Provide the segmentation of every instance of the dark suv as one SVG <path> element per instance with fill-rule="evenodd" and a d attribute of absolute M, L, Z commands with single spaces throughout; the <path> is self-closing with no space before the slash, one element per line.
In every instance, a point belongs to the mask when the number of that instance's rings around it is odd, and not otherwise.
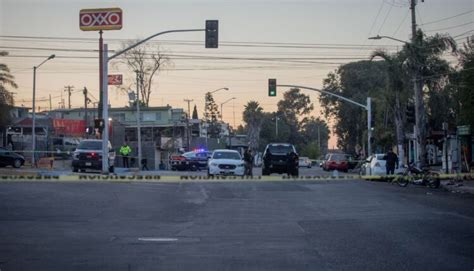
<path fill-rule="evenodd" d="M 263 156 L 262 175 L 269 175 L 273 173 L 277 173 L 282 174 L 286 173 L 290 176 L 299 176 L 299 171 L 298 166 L 299 158 L 294 146 L 292 144 L 284 143 L 271 143 L 266 146 Z"/>

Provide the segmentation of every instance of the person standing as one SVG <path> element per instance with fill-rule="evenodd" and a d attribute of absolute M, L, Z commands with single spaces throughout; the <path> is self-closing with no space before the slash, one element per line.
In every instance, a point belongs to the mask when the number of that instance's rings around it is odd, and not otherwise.
<path fill-rule="evenodd" d="M 393 149 L 389 149 L 389 150 L 385 156 L 384 155 L 384 160 L 386 160 L 386 174 L 389 175 L 393 175 L 396 167 L 397 169 L 399 165 L 399 160 L 397 155 L 391 150 Z"/>
<path fill-rule="evenodd" d="M 130 167 L 129 166 L 129 161 L 128 157 L 132 150 L 131 151 L 130 145 L 129 147 L 125 141 L 124 143 L 121 147 L 119 152 L 122 157 L 123 161 L 123 166 L 126 168 Z"/>
<path fill-rule="evenodd" d="M 253 156 L 252 152 L 250 148 L 249 148 L 245 151 L 244 155 L 245 167 L 245 175 L 253 177 Z"/>

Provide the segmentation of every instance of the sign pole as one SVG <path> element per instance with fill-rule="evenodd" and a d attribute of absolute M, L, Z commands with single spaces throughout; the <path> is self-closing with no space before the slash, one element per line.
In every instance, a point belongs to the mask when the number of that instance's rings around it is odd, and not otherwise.
<path fill-rule="evenodd" d="M 107 81 L 108 73 L 108 45 L 104 43 L 103 52 L 103 71 L 102 76 L 103 98 L 102 103 L 103 111 L 102 113 L 104 126 L 102 134 L 102 174 L 109 174 L 109 158 L 108 160 L 109 154 L 108 146 L 109 136 L 109 130 L 108 107 L 108 79 Z"/>
<path fill-rule="evenodd" d="M 98 114 L 98 118 L 101 119 L 102 117 L 102 109 L 103 93 L 104 89 L 103 88 L 103 79 L 104 81 L 103 72 L 103 38 L 102 36 L 103 32 L 101 29 L 99 32 L 100 37 L 99 40 L 99 99 Z"/>

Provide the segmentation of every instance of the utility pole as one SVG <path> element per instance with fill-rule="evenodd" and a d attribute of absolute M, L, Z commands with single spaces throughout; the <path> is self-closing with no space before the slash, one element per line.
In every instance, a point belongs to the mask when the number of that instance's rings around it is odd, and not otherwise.
<path fill-rule="evenodd" d="M 84 97 L 84 101 L 85 117 L 85 123 L 87 129 L 88 126 L 88 110 L 87 106 L 90 101 L 90 99 L 88 97 L 88 91 L 86 87 L 84 87 L 83 91 Z"/>
<path fill-rule="evenodd" d="M 191 116 L 190 113 L 190 103 L 194 100 L 192 99 L 184 99 L 184 101 L 188 103 L 188 115 L 186 121 L 187 129 L 186 127 L 187 146 L 187 150 L 190 151 L 190 137 L 189 124 L 189 120 Z"/>
<path fill-rule="evenodd" d="M 141 72 L 139 70 L 135 70 L 136 76 L 137 97 L 136 98 L 137 118 L 137 129 L 138 149 L 138 161 L 139 171 L 141 168 L 142 153 L 141 138 L 141 124 L 140 103 L 140 82 L 143 86 L 143 75 L 139 73 Z"/>
<path fill-rule="evenodd" d="M 415 113 L 416 149 L 416 155 L 417 153 L 416 161 L 417 165 L 423 167 L 426 163 L 426 144 L 425 111 L 423 97 L 422 87 L 422 83 L 419 72 L 419 67 L 415 58 L 415 53 L 412 51 L 412 62 L 414 66 L 414 72 L 413 76 L 414 86 Z M 412 50 L 419 47 L 417 47 L 417 36 L 416 13 L 416 8 L 417 0 L 410 0 L 411 17 L 412 21 L 411 27 L 412 33 Z"/>
<path fill-rule="evenodd" d="M 63 91 L 68 92 L 68 108 L 71 109 L 71 91 L 73 90 L 74 86 L 73 86 L 67 85 L 69 86 L 65 86 L 65 90 Z"/>

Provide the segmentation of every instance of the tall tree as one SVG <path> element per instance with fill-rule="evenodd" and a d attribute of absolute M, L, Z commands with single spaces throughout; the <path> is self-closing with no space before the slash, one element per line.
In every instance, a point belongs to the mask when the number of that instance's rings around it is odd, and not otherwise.
<path fill-rule="evenodd" d="M 127 92 L 131 87 L 132 89 L 136 88 L 136 72 L 138 72 L 140 79 L 138 79 L 140 91 L 140 99 L 145 106 L 149 106 L 150 97 L 153 90 L 154 82 L 159 75 L 159 72 L 172 64 L 171 60 L 169 58 L 162 50 L 159 46 L 149 44 L 145 44 L 134 48 L 124 53 L 121 57 L 122 63 L 126 64 L 133 73 L 130 85 L 120 90 Z M 139 41 L 135 40 L 124 43 L 122 47 L 126 48 Z"/>
<path fill-rule="evenodd" d="M 385 88 L 387 79 L 386 70 L 386 63 L 381 62 L 361 61 L 341 65 L 335 72 L 329 73 L 327 77 L 323 81 L 323 88 L 325 91 L 337 94 L 365 105 L 368 96 L 372 97 L 373 113 L 377 119 L 381 119 L 384 111 L 382 107 L 378 105 L 380 96 Z M 323 111 L 326 117 L 332 117 L 335 121 L 334 132 L 338 137 L 338 147 L 348 153 L 354 153 L 362 146 L 366 146 L 367 138 L 367 118 L 366 111 L 359 107 L 340 100 L 328 95 L 321 94 L 320 101 L 323 107 Z M 376 138 L 375 143 L 380 143 Z"/>
<path fill-rule="evenodd" d="M 194 107 L 192 115 L 192 119 L 197 119 L 195 120 L 199 119 L 198 116 L 197 106 L 195 104 Z"/>
<path fill-rule="evenodd" d="M 459 120 L 458 125 L 471 125 L 471 129 L 474 129 L 474 93 L 473 95 L 474 87 L 474 35 L 469 38 L 465 42 L 459 53 L 459 58 L 462 69 L 459 74 L 460 84 L 458 98 L 459 96 Z"/>
<path fill-rule="evenodd" d="M 205 110 L 204 114 L 205 122 L 208 124 L 207 133 L 211 138 L 218 138 L 221 131 L 221 127 L 218 121 L 220 118 L 220 114 L 218 106 L 215 101 L 212 94 L 213 93 L 207 92 L 205 96 Z"/>
<path fill-rule="evenodd" d="M 250 101 L 244 106 L 243 116 L 243 120 L 246 124 L 247 128 L 247 132 L 249 143 L 249 147 L 254 151 L 258 150 L 259 144 L 261 127 L 263 119 L 263 109 L 258 102 L 254 101 Z"/>
<path fill-rule="evenodd" d="M 11 74 L 10 70 L 6 64 L 0 62 L 0 129 L 4 130 L 11 122 L 11 118 L 9 113 L 11 108 L 14 104 L 14 101 L 12 93 L 8 88 L 16 88 L 18 87 L 14 80 L 14 76 Z M 0 56 L 7 56 L 8 52 L 4 51 L 0 51 Z"/>
<path fill-rule="evenodd" d="M 327 152 L 328 148 L 329 132 L 330 134 L 329 128 L 326 122 L 320 119 L 321 118 L 310 117 L 307 121 L 303 126 L 301 131 L 303 138 L 303 149 L 311 148 L 311 158 L 316 159 L 319 154 Z M 316 146 L 319 153 L 318 155 L 315 155 L 314 146 Z"/>
<path fill-rule="evenodd" d="M 387 76 L 388 78 L 383 97 L 379 100 L 383 107 L 388 109 L 395 125 L 395 131 L 397 143 L 398 155 L 402 166 L 405 160 L 404 144 L 405 136 L 404 121 L 405 109 L 411 92 L 409 91 L 410 87 L 406 86 L 405 82 L 409 82 L 409 78 L 407 72 L 403 67 L 406 56 L 403 51 L 394 54 L 390 54 L 383 50 L 375 50 L 371 56 L 371 60 L 377 57 L 383 58 L 387 65 Z"/>
<path fill-rule="evenodd" d="M 288 91 L 284 93 L 283 99 L 279 101 L 277 105 L 278 109 L 282 116 L 291 127 L 289 142 L 295 144 L 301 141 L 301 136 L 300 131 L 305 122 L 308 120 L 308 116 L 314 108 L 309 96 L 303 93 L 297 88 L 293 88 Z"/>
<path fill-rule="evenodd" d="M 449 50 L 456 54 L 457 46 L 453 38 L 447 35 L 436 34 L 436 35 L 427 37 L 421 30 L 418 30 L 413 43 L 409 43 L 404 46 L 404 49 L 407 53 L 408 57 L 407 59 L 408 67 L 412 74 L 418 74 L 419 76 L 413 83 L 419 91 L 415 91 L 415 100 L 419 103 L 415 105 L 417 114 L 418 132 L 419 138 L 417 138 L 420 151 L 417 158 L 418 162 L 422 166 L 426 165 L 427 159 L 426 147 L 428 132 L 428 124 L 425 104 L 426 94 L 422 91 L 425 85 L 429 85 L 433 81 L 439 81 L 441 77 L 445 77 L 447 74 L 436 74 L 445 65 L 440 65 L 443 53 Z"/>

